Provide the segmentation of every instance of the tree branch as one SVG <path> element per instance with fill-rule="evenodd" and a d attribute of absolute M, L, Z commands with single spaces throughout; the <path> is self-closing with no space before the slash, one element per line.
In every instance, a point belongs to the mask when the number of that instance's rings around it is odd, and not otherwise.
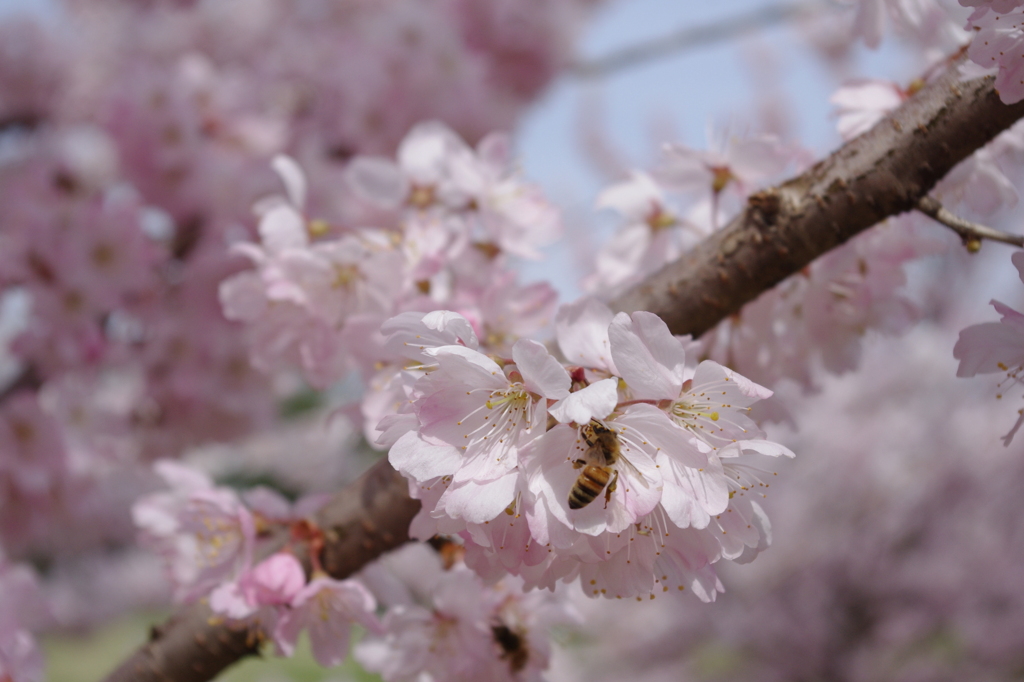
<path fill-rule="evenodd" d="M 316 523 L 324 532 L 327 543 L 321 555 L 322 567 L 338 580 L 348 577 L 376 558 L 408 541 L 408 529 L 413 518 L 420 508 L 420 501 L 409 499 L 407 482 L 383 459 L 337 494 L 316 516 Z M 256 621 L 227 622 L 215 615 L 204 602 L 183 607 L 164 624 L 151 630 L 150 640 L 104 679 L 108 682 L 197 682 L 210 680 L 230 665 L 245 657 L 258 654 L 265 635 Z M 286 534 L 282 533 L 267 543 L 258 561 L 283 548 L 288 541 Z M 306 543 L 292 543 L 292 547 L 298 557 L 304 559 L 308 556 Z"/>
<path fill-rule="evenodd" d="M 699 336 L 749 301 L 855 235 L 886 218 L 915 208 L 932 187 L 956 164 L 1024 116 L 1024 102 L 1010 106 L 1000 103 L 991 78 L 959 83 L 957 62 L 939 79 L 925 88 L 867 133 L 850 142 L 800 176 L 751 196 L 746 210 L 721 231 L 710 236 L 693 251 L 653 275 L 612 303 L 615 310 L 648 310 L 661 316 L 675 333 Z M 323 553 L 324 565 L 335 577 L 345 577 L 408 539 L 408 527 L 420 504 L 408 498 L 406 482 L 383 460 L 357 481 L 341 491 L 317 518 L 329 541 Z M 152 639 L 107 678 L 107 682 L 197 682 L 211 678 L 235 659 L 255 653 L 260 637 L 256 629 L 211 624 L 207 607 L 191 606 L 154 631 Z"/>
<path fill-rule="evenodd" d="M 960 235 L 968 249 L 973 252 L 980 249 L 981 241 L 985 239 L 1004 243 L 1024 248 L 1024 235 L 1009 234 L 962 218 L 949 211 L 937 200 L 930 196 L 923 196 L 916 206 L 917 210 L 953 230 Z"/>
<path fill-rule="evenodd" d="M 803 174 L 750 196 L 746 209 L 720 231 L 712 234 L 679 260 L 669 264 L 612 302 L 612 308 L 622 311 L 646 310 L 660 315 L 674 333 L 700 336 L 757 296 L 808 265 L 811 261 L 884 219 L 915 208 L 941 178 L 961 161 L 1024 116 L 1024 102 L 1007 106 L 1000 101 L 990 77 L 960 83 L 957 63 L 867 132 L 848 143 Z"/>
<path fill-rule="evenodd" d="M 601 57 L 590 60 L 580 60 L 569 65 L 569 73 L 582 78 L 594 78 L 603 77 L 627 68 L 672 54 L 735 38 L 750 32 L 782 23 L 794 18 L 800 14 L 823 4 L 820 0 L 803 1 L 786 4 L 778 4 L 759 8 L 747 14 L 720 20 L 699 26 L 683 28 L 665 36 L 623 48 Z"/>

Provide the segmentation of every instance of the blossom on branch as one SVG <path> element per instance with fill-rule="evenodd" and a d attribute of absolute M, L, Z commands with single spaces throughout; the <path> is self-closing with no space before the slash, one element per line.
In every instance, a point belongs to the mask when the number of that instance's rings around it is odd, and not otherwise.
<path fill-rule="evenodd" d="M 425 337 L 422 346 L 401 342 L 425 362 L 399 418 L 388 419 L 389 430 L 405 429 L 392 443 L 388 459 L 410 482 L 410 493 L 424 504 L 411 532 L 425 539 L 437 533 L 459 536 L 466 545 L 467 562 L 482 574 L 496 578 L 508 572 L 522 577 L 528 586 L 553 588 L 555 581 L 582 578 L 586 594 L 622 597 L 687 588 L 706 601 L 722 588 L 711 566 L 721 559 L 748 560 L 771 542 L 765 513 L 748 496 L 762 484 L 765 473 L 752 461 L 758 457 L 793 456 L 786 447 L 770 442 L 747 414 L 751 405 L 772 392 L 711 361 L 687 365 L 686 342 L 673 337 L 659 317 L 643 312 L 615 315 L 593 298 L 562 307 L 556 317 L 558 346 L 568 361 L 559 362 L 535 341 L 518 340 L 510 358 L 492 358 L 464 345 L 439 345 Z M 453 313 L 434 314 L 454 326 L 465 326 Z M 406 313 L 405 326 L 416 320 Z M 411 327 L 398 338 L 410 338 Z"/>
<path fill-rule="evenodd" d="M 974 4 L 977 8 L 968 20 L 967 27 L 977 32 L 968 49 L 968 57 L 984 69 L 997 69 L 995 87 L 1003 103 L 1012 104 L 1024 99 L 1024 11 L 1018 2 L 995 2 Z"/>
<path fill-rule="evenodd" d="M 222 583 L 239 577 L 250 567 L 255 540 L 255 525 L 253 517 L 233 490 L 216 486 L 203 474 L 171 461 L 161 461 L 154 467 L 169 487 L 170 491 L 153 493 L 140 499 L 132 508 L 133 519 L 141 531 L 140 541 L 154 550 L 163 558 L 178 601 L 186 601 L 197 599 Z"/>
<path fill-rule="evenodd" d="M 294 652 L 297 638 L 301 630 L 308 628 L 313 655 L 317 662 L 326 667 L 337 665 L 347 657 L 352 624 L 357 622 L 372 632 L 379 632 L 381 627 L 375 615 L 376 603 L 372 596 L 362 584 L 353 580 L 338 581 L 325 576 L 315 578 L 292 597 L 289 608 L 281 617 L 273 631 L 274 642 L 284 655 L 289 656 Z"/>
<path fill-rule="evenodd" d="M 999 384 L 1000 391 L 996 398 L 1002 398 L 1007 388 L 1021 384 L 1024 370 L 1024 315 L 1001 302 L 993 300 L 991 304 L 1002 317 L 1000 321 L 973 325 L 962 330 L 953 351 L 954 357 L 960 361 L 956 376 L 965 377 L 1000 372 L 1006 374 L 1006 379 Z M 1017 432 L 1024 423 L 1024 408 L 1022 408 L 1015 424 L 1003 438 L 1004 445 L 1009 446 Z M 1024 284 L 1024 252 L 1018 251 L 1011 258 Z"/>

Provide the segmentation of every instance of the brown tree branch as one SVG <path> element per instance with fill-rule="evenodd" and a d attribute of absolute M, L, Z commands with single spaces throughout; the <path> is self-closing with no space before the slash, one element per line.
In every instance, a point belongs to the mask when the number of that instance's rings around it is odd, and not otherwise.
<path fill-rule="evenodd" d="M 1024 116 L 1024 104 L 1003 105 L 994 91 L 992 77 L 960 84 L 955 63 L 942 77 L 919 92 L 881 123 L 799 176 L 751 197 L 746 210 L 723 230 L 711 236 L 678 261 L 662 269 L 612 303 L 617 310 L 648 310 L 660 315 L 675 333 L 702 334 L 746 303 L 833 248 L 880 221 L 913 208 L 952 167 Z M 408 539 L 408 527 L 420 504 L 409 499 L 405 481 L 384 461 L 340 492 L 317 520 L 328 532 L 328 543 L 323 553 L 324 566 L 336 577 L 345 577 Z M 209 609 L 195 606 L 185 609 L 153 633 L 152 640 L 109 676 L 106 682 L 196 682 L 208 680 L 234 660 L 257 651 L 258 630 L 211 624 Z"/>
<path fill-rule="evenodd" d="M 348 577 L 382 554 L 407 542 L 410 523 L 420 507 L 419 501 L 408 498 L 408 483 L 384 459 L 372 467 L 362 476 L 339 493 L 316 515 L 316 524 L 323 530 L 327 543 L 321 555 L 322 566 L 332 576 L 339 579 Z M 215 616 L 206 604 L 198 603 L 181 608 L 164 625 L 151 629 L 150 640 L 104 679 L 108 682 L 195 682 L 210 680 L 227 667 L 245 657 L 258 654 L 265 637 L 257 621 L 227 622 Z M 289 539 L 283 533 L 267 543 L 261 558 L 280 550 Z M 292 548 L 301 559 L 306 557 L 306 544 L 292 544 Z"/>
<path fill-rule="evenodd" d="M 1009 234 L 965 219 L 949 211 L 937 200 L 930 196 L 923 196 L 916 205 L 917 210 L 951 229 L 960 235 L 968 249 L 973 252 L 980 249 L 981 241 L 986 240 L 995 241 L 1020 247 L 1024 247 L 1024 235 Z"/>
<path fill-rule="evenodd" d="M 611 306 L 619 311 L 647 310 L 662 317 L 674 333 L 700 336 L 760 294 L 799 271 L 820 256 L 882 220 L 914 208 L 950 169 L 1024 116 L 1024 102 L 1005 106 L 993 89 L 993 77 L 959 82 L 958 62 L 869 131 L 851 141 L 801 175 L 750 196 L 746 209 L 722 230 L 706 238 L 697 247 L 615 299 Z"/>

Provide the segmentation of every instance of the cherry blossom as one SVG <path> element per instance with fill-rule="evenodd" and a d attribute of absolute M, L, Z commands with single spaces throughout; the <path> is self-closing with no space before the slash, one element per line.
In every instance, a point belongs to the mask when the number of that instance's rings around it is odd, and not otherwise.
<path fill-rule="evenodd" d="M 674 259 L 694 244 L 704 232 L 680 215 L 678 210 L 671 207 L 662 187 L 648 174 L 635 170 L 630 180 L 607 188 L 597 198 L 596 207 L 614 209 L 628 222 L 599 252 L 596 259 L 596 271 L 585 283 L 591 291 L 605 287 L 615 289 L 633 281 L 640 272 L 651 271 Z"/>
<path fill-rule="evenodd" d="M 896 84 L 887 81 L 862 79 L 848 82 L 831 96 L 829 102 L 837 107 L 837 130 L 844 139 L 851 139 L 870 129 L 887 114 L 913 93 L 912 88 L 905 90 Z"/>
<path fill-rule="evenodd" d="M 154 467 L 171 489 L 141 498 L 132 509 L 133 518 L 142 531 L 141 541 L 155 550 L 163 557 L 170 577 L 175 586 L 175 597 L 180 600 L 194 600 L 226 580 L 237 578 L 250 567 L 256 528 L 252 516 L 235 493 L 227 488 L 215 487 L 208 478 L 196 471 L 170 461 L 163 461 Z"/>
<path fill-rule="evenodd" d="M 994 299 L 991 303 L 1002 317 L 1001 321 L 974 325 L 962 330 L 953 351 L 954 356 L 960 361 L 956 376 L 967 377 L 988 373 L 1003 372 L 1008 376 L 1005 383 L 1000 385 L 1001 392 L 997 397 L 1001 398 L 1004 385 L 1015 386 L 1020 382 L 1019 376 L 1024 365 L 1024 315 Z M 1018 410 L 1020 417 L 1003 439 L 1004 445 L 1009 446 L 1024 421 L 1024 411 Z M 1012 256 L 1012 261 L 1024 283 L 1024 253 L 1018 252 Z"/>
<path fill-rule="evenodd" d="M 507 139 L 500 135 L 485 136 L 474 151 L 446 126 L 438 122 L 426 122 L 414 127 L 399 146 L 396 164 L 385 159 L 357 157 L 346 167 L 346 179 L 357 194 L 385 208 L 397 208 L 404 205 L 419 211 L 447 210 L 479 224 L 465 227 L 479 231 L 478 237 L 485 241 L 492 241 L 509 252 L 528 257 L 539 257 L 533 245 L 542 245 L 556 238 L 560 229 L 559 217 L 537 189 L 524 184 L 515 177 L 510 168 Z"/>
<path fill-rule="evenodd" d="M 56 487 L 66 469 L 65 447 L 55 421 L 41 409 L 37 396 L 27 392 L 21 392 L 5 401 L 0 416 L 0 470 L 0 474 L 17 488 L 29 493 L 44 493 Z"/>
<path fill-rule="evenodd" d="M 374 614 L 375 601 L 370 593 L 359 583 L 353 580 L 338 581 L 327 577 L 317 577 L 294 595 L 289 605 L 290 609 L 280 618 L 274 630 L 274 642 L 282 653 L 289 656 L 293 653 L 299 632 L 307 627 L 314 657 L 322 666 L 329 667 L 339 664 L 347 656 L 352 624 L 359 623 L 371 631 L 378 631 L 380 626 Z"/>
<path fill-rule="evenodd" d="M 668 189 L 689 195 L 710 207 L 710 229 L 715 229 L 739 207 L 739 202 L 749 194 L 781 174 L 793 160 L 793 153 L 785 147 L 777 136 L 764 134 L 744 137 L 723 132 L 716 134 L 709 130 L 709 150 L 703 151 L 676 144 L 666 146 L 662 163 L 655 175 Z"/>
<path fill-rule="evenodd" d="M 962 471 L 985 420 L 963 405 L 933 400 L 912 413 L 910 394 L 885 385 L 917 356 L 873 364 L 866 378 L 828 376 L 858 368 L 875 332 L 900 335 L 921 319 L 940 329 L 950 320 L 961 264 L 946 254 L 943 287 L 931 286 L 923 258 L 950 250 L 941 229 L 917 215 L 891 219 L 821 257 L 696 340 L 674 337 L 659 318 L 641 311 L 615 314 L 602 302 L 688 252 L 792 166 L 812 159 L 776 121 L 743 121 L 751 135 L 711 135 L 707 151 L 675 144 L 646 172 L 621 164 L 595 204 L 616 212 L 622 228 L 603 246 L 583 286 L 592 295 L 559 307 L 554 283 L 521 281 L 516 259 L 536 257 L 563 229 L 556 205 L 525 177 L 513 152 L 524 112 L 571 62 L 576 29 L 591 0 L 481 1 L 135 3 L 68 0 L 52 26 L 23 20 L 0 23 L 0 310 L 21 299 L 21 321 L 0 320 L 0 375 L 17 377 L 0 391 L 0 543 L 12 562 L 0 561 L 0 614 L 0 680 L 34 681 L 45 676 L 36 638 L 48 630 L 93 627 L 127 610 L 201 598 L 223 619 L 249 619 L 288 656 L 307 627 L 318 663 L 335 666 L 346 657 L 355 623 L 368 630 L 356 658 L 386 680 L 538 680 L 552 659 L 550 626 L 576 622 L 566 594 L 645 601 L 671 592 L 718 604 L 659 607 L 663 616 L 593 616 L 595 648 L 624 663 L 591 673 L 584 661 L 560 667 L 580 677 L 679 678 L 671 657 L 705 660 L 695 641 L 738 648 L 770 677 L 884 676 L 936 642 L 959 679 L 1007 677 L 981 669 L 988 653 L 1013 669 L 1020 622 L 1012 598 L 1014 534 L 980 513 L 983 488 L 1010 519 L 1014 496 L 1001 458 Z M 1004 101 L 1020 99 L 1020 1 L 962 0 L 970 35 L 951 30 L 965 14 L 930 0 L 851 0 L 852 36 L 875 48 L 886 31 L 905 40 L 909 86 L 848 78 L 859 62 L 831 63 L 848 83 L 833 95 L 841 136 L 855 137 L 901 106 L 972 38 L 964 81 L 994 72 Z M 334 536 L 314 515 L 326 496 L 369 461 L 373 449 L 396 468 L 421 506 L 408 532 L 419 541 L 366 568 L 359 582 L 324 577 L 317 551 Z M 1017 202 L 1023 145 L 1015 128 L 963 161 L 932 192 L 949 208 L 989 218 Z M 1000 392 L 1016 385 L 1024 358 L 1017 337 L 1024 316 L 993 300 L 1003 320 L 965 328 L 955 350 L 962 374 L 1006 372 Z M 800 436 L 768 436 L 766 414 L 825 437 L 796 465 L 803 471 L 775 507 L 762 496 Z M 853 386 L 847 410 L 873 429 L 837 429 L 822 405 L 795 393 Z M 934 536 L 958 538 L 986 566 L 934 560 Z M 725 567 L 751 561 L 774 541 L 771 521 L 781 515 L 785 548 L 757 574 Z M 779 634 L 798 674 L 778 673 L 766 633 Z M 365 434 L 365 444 L 326 435 L 325 421 Z M 625 651 L 640 636 L 662 640 L 661 655 Z M 890 640 L 909 643 L 880 663 L 866 651 Z M 908 593 L 927 607 L 904 618 L 896 606 Z M 906 465 L 913 442 L 927 443 L 934 456 Z M 950 508 L 977 527 L 972 535 L 949 523 Z M 761 581 L 778 590 L 760 601 L 747 588 Z M 630 619 L 644 622 L 626 637 L 608 634 Z M 691 618 L 704 638 L 679 635 Z M 936 361 L 914 381 L 941 374 Z M 964 608 L 970 598 L 1002 608 Z M 181 456 L 212 474 L 170 461 Z M 1024 416 L 1003 439 L 1009 446 Z"/>
<path fill-rule="evenodd" d="M 282 606 L 290 603 L 305 585 L 305 574 L 299 561 L 290 553 L 278 552 L 248 570 L 236 581 L 222 584 L 210 594 L 210 605 L 212 610 L 235 619 L 240 619 L 251 615 L 263 606 Z"/>
<path fill-rule="evenodd" d="M 972 61 L 986 68 L 998 68 L 996 79 L 996 88 L 1003 102 L 1010 104 L 1020 101 L 1024 96 L 1024 78 L 1021 71 L 1021 65 L 1024 61 L 1024 32 L 1021 28 L 1024 21 L 1024 10 L 1019 9 L 1019 2 L 1009 9 L 1004 13 L 989 11 L 989 7 L 980 7 L 972 15 L 968 22 L 969 26 L 977 32 L 968 49 L 968 55 Z"/>
<path fill-rule="evenodd" d="M 414 548 L 406 548 L 390 557 L 367 576 L 381 600 L 388 603 L 382 631 L 360 640 L 355 649 L 355 658 L 369 670 L 377 672 L 387 681 L 423 678 L 436 680 L 451 679 L 537 680 L 548 664 L 550 652 L 550 630 L 552 626 L 576 623 L 577 616 L 564 599 L 541 592 L 523 593 L 521 581 L 507 576 L 492 584 L 486 584 L 456 559 L 451 565 Z M 457 557 L 459 546 L 453 544 Z"/>

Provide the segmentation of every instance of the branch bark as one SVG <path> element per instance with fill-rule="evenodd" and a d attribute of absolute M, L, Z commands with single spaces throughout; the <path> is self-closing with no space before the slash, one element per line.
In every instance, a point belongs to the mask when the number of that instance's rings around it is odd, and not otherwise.
<path fill-rule="evenodd" d="M 409 499 L 407 482 L 383 459 L 372 467 L 361 477 L 341 491 L 317 514 L 316 521 L 325 534 L 327 543 L 321 554 L 321 564 L 330 575 L 339 579 L 348 577 L 379 556 L 407 542 L 410 523 L 420 507 L 420 501 Z M 152 629 L 149 640 L 104 679 L 108 682 L 199 682 L 212 679 L 227 667 L 245 657 L 258 654 L 265 637 L 257 621 L 227 622 L 216 616 L 204 602 L 184 606 L 163 625 Z M 289 539 L 282 533 L 265 545 L 261 559 L 283 548 Z M 298 557 L 306 557 L 306 544 L 292 544 Z"/>
<path fill-rule="evenodd" d="M 744 212 L 677 262 L 670 264 L 611 303 L 616 310 L 647 310 L 659 314 L 675 333 L 699 336 L 764 291 L 797 272 L 814 259 L 884 219 L 912 209 L 951 168 L 1024 116 L 1024 102 L 1010 106 L 1000 103 L 991 78 L 959 83 L 956 64 L 871 130 L 847 144 L 800 176 L 752 196 Z M 345 577 L 408 539 L 408 527 L 420 504 L 409 499 L 405 481 L 383 460 L 357 481 L 341 491 L 317 519 L 329 536 L 323 555 L 324 566 L 334 577 Z M 261 636 L 256 625 L 217 625 L 206 606 L 191 606 L 182 611 L 153 633 L 152 639 L 109 676 L 106 682 L 196 682 L 208 680 L 238 658 L 256 653 Z"/>
<path fill-rule="evenodd" d="M 1024 116 L 1024 102 L 1007 106 L 998 99 L 991 77 L 964 82 L 958 81 L 958 62 L 866 133 L 848 143 L 803 174 L 749 197 L 747 208 L 724 229 L 710 236 L 680 259 L 668 265 L 612 302 L 612 308 L 621 311 L 646 310 L 661 316 L 675 334 L 700 335 L 818 257 L 888 217 L 912 210 L 950 169 Z"/>

